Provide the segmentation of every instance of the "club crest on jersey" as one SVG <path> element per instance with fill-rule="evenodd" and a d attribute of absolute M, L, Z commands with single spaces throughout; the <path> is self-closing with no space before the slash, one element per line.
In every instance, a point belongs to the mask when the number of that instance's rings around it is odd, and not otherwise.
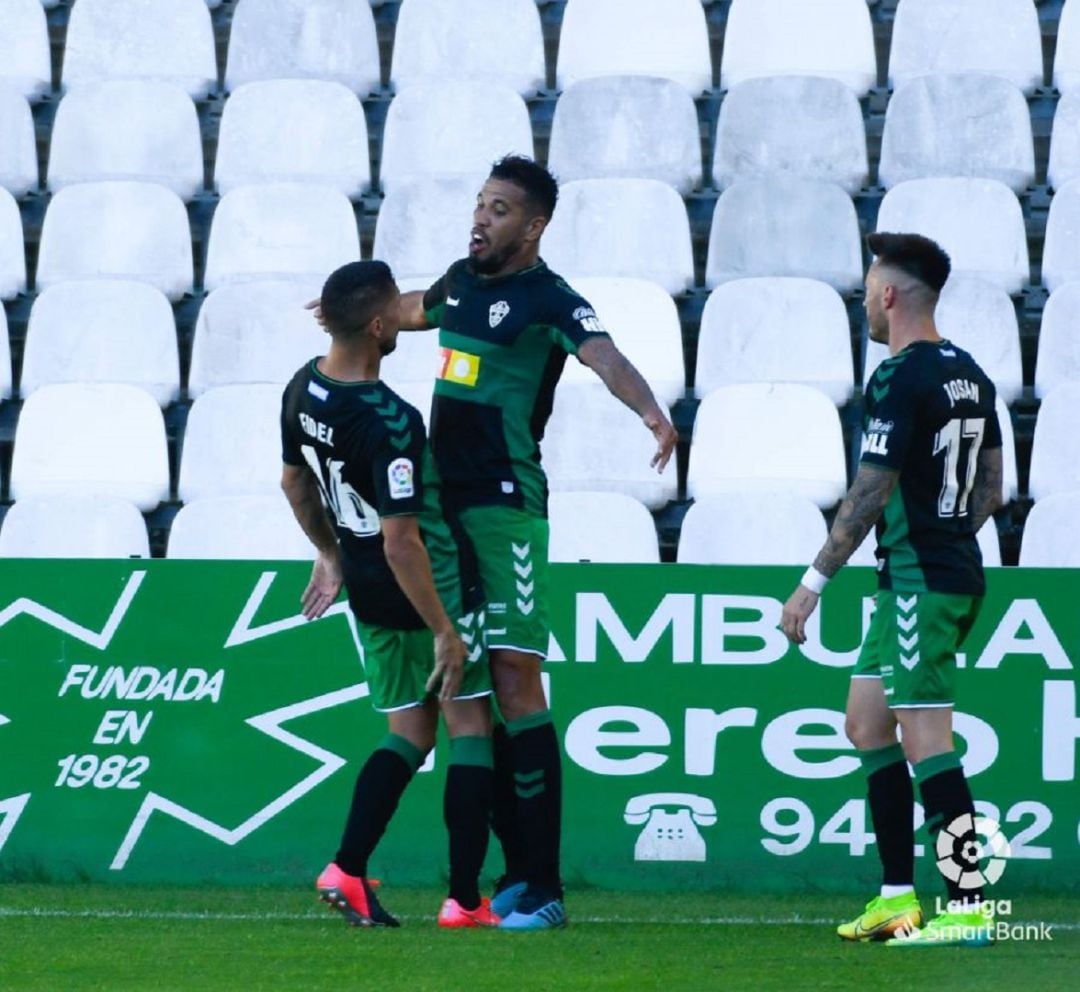
<path fill-rule="evenodd" d="M 414 470 L 412 460 L 403 457 L 393 460 L 388 467 L 389 497 L 394 500 L 410 498 L 414 496 Z"/>
<path fill-rule="evenodd" d="M 509 304 L 504 300 L 500 300 L 490 306 L 489 311 L 489 324 L 492 329 L 496 328 L 508 314 L 510 310 Z"/>

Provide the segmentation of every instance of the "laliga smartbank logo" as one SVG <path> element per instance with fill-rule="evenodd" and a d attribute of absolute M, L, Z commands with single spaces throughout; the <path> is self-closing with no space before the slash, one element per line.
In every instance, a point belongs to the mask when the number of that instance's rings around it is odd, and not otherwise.
<path fill-rule="evenodd" d="M 981 890 L 998 882 L 1004 873 L 1011 851 L 1010 843 L 998 823 L 993 818 L 965 813 L 953 820 L 939 832 L 935 845 L 938 870 L 963 891 Z M 1012 921 L 1013 908 L 1011 900 L 999 900 L 983 897 L 977 902 L 943 901 L 939 895 L 935 901 L 935 914 L 964 914 L 970 920 L 953 925 L 944 937 L 970 944 L 1004 941 L 1048 941 L 1053 939 L 1052 927 L 1044 922 L 1024 923 Z M 912 927 L 896 934 L 900 937 L 913 937 L 919 935 L 919 929 Z"/>

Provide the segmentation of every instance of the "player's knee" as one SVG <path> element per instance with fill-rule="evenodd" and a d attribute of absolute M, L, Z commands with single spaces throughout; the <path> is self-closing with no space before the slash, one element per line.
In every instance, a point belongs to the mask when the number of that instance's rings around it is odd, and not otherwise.
<path fill-rule="evenodd" d="M 491 662 L 492 678 L 500 711 L 507 720 L 517 719 L 545 708 L 546 704 L 540 673 L 539 659 L 535 656 L 517 652 L 502 652 L 493 656 Z"/>
<path fill-rule="evenodd" d="M 887 730 L 861 715 L 848 713 L 845 722 L 845 732 L 849 740 L 857 750 L 870 750 L 888 746 L 895 742 L 895 732 L 891 727 Z"/>

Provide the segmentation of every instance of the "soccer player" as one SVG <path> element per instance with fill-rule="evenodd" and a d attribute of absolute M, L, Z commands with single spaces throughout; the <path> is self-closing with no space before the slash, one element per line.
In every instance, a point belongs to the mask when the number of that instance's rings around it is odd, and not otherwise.
<path fill-rule="evenodd" d="M 541 666 L 549 644 L 547 484 L 538 449 L 565 359 L 570 354 L 594 370 L 615 396 L 639 415 L 658 443 L 652 466 L 662 472 L 677 441 L 676 432 L 641 375 L 613 344 L 590 305 L 540 259 L 540 240 L 557 204 L 558 186 L 548 171 L 530 159 L 510 155 L 495 164 L 477 196 L 467 258 L 457 261 L 429 290 L 402 295 L 402 327 L 418 329 L 438 327 L 441 359 L 437 374 L 431 426 L 433 448 L 448 505 L 458 514 L 476 549 L 487 602 L 487 641 L 497 702 L 503 721 L 495 730 L 496 793 L 493 826 L 507 860 L 493 903 L 505 929 L 545 929 L 566 922 L 559 866 L 562 786 L 559 744 L 541 684 Z"/>
<path fill-rule="evenodd" d="M 389 733 L 360 770 L 338 855 L 316 880 L 318 894 L 356 926 L 397 926 L 399 922 L 381 907 L 367 876 L 369 858 L 387 826 L 408 783 L 433 746 L 440 707 L 451 739 L 443 812 L 450 837 L 450 886 L 437 921 L 447 927 L 493 926 L 499 922 L 478 892 L 478 876 L 486 854 L 493 785 L 489 673 L 480 632 L 482 600 L 476 580 L 475 558 L 461 529 L 443 517 L 438 479 L 420 414 L 379 380 L 381 359 L 395 348 L 401 297 L 388 267 L 382 262 L 355 262 L 338 269 L 324 283 L 321 300 L 323 321 L 332 338 L 328 354 L 304 365 L 287 385 L 282 403 L 283 489 L 298 520 L 319 553 L 302 600 L 305 617 L 320 617 L 336 599 L 344 581 L 364 652 L 364 667 L 374 708 L 386 715 Z"/>
<path fill-rule="evenodd" d="M 1001 503 L 1002 478 L 1001 431 L 995 412 L 995 388 L 970 355 L 939 335 L 934 321 L 935 305 L 951 270 L 948 255 L 933 241 L 914 234 L 877 233 L 867 239 L 875 259 L 866 278 L 866 306 L 871 340 L 888 344 L 890 354 L 866 385 L 863 448 L 859 468 L 824 546 L 783 608 L 782 629 L 793 643 L 805 642 L 805 625 L 827 583 L 877 523 L 879 588 L 874 615 L 850 683 L 845 726 L 867 776 L 869 804 L 883 871 L 882 889 L 857 919 L 838 928 L 839 936 L 852 940 L 887 940 L 894 946 L 990 943 L 991 920 L 978 909 L 982 891 L 945 877 L 950 905 L 919 931 L 924 916 L 914 890 L 913 787 L 906 762 L 912 763 L 924 806 L 928 831 L 933 837 L 959 817 L 973 815 L 972 798 L 952 738 L 956 653 L 977 616 L 986 585 L 975 534 Z M 953 849 L 959 864 L 964 860 L 963 840 Z"/>

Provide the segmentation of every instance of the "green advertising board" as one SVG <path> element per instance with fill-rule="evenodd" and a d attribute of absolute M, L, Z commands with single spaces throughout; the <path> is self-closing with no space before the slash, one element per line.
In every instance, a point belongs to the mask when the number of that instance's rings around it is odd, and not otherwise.
<path fill-rule="evenodd" d="M 302 563 L 17 561 L 0 569 L 0 878 L 308 884 L 336 849 L 356 770 L 386 729 L 369 704 L 355 632 L 342 604 L 321 621 L 304 622 L 297 605 L 310 568 Z M 617 888 L 864 889 L 878 878 L 862 773 L 842 727 L 848 677 L 872 607 L 872 571 L 847 568 L 830 586 L 801 649 L 790 646 L 778 629 L 780 610 L 800 572 L 789 568 L 553 565 L 553 631 L 545 679 L 565 750 L 564 870 L 567 883 Z M 958 679 L 957 734 L 979 810 L 999 822 L 1012 847 L 1000 891 L 1080 887 L 1077 661 L 1080 655 L 1080 575 L 1068 571 L 993 570 L 983 611 L 967 642 Z M 442 743 L 410 789 L 371 866 L 374 873 L 395 884 L 435 884 L 445 873 L 446 844 L 440 801 L 446 746 Z M 932 851 L 925 851 L 919 869 L 928 879 L 934 871 Z"/>

